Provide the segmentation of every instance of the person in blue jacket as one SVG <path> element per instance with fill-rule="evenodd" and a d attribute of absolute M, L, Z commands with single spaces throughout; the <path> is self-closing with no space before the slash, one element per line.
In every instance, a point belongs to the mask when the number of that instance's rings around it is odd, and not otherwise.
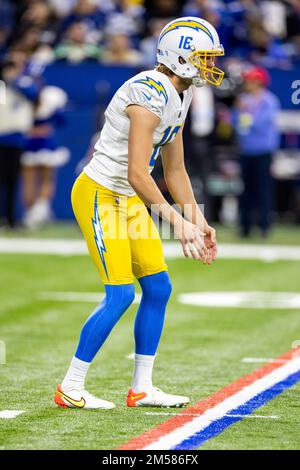
<path fill-rule="evenodd" d="M 241 235 L 245 237 L 249 236 L 254 222 L 258 223 L 263 237 L 267 236 L 271 226 L 272 194 L 271 159 L 274 152 L 279 148 L 279 132 L 277 122 L 277 117 L 280 106 L 278 98 L 267 88 L 270 83 L 270 77 L 267 71 L 261 67 L 253 66 L 244 73 L 244 92 L 238 97 L 233 114 L 233 123 L 237 138 L 238 150 L 240 157 L 242 179 L 244 188 L 240 201 L 240 213 Z"/>

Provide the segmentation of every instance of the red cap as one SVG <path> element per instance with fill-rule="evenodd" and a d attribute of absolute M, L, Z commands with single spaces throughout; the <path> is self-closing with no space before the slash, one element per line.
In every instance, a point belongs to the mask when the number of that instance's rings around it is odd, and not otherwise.
<path fill-rule="evenodd" d="M 271 79 L 269 74 L 267 70 L 261 67 L 255 66 L 254 66 L 244 72 L 243 75 L 243 79 L 246 81 L 250 80 L 252 81 L 256 81 L 260 82 L 263 86 L 267 86 L 270 85 Z"/>

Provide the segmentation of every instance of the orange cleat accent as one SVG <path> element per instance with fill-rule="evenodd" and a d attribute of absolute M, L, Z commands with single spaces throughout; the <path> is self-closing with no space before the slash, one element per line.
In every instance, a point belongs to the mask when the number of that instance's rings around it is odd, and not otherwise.
<path fill-rule="evenodd" d="M 135 394 L 131 388 L 130 388 L 128 393 L 127 400 L 127 406 L 130 407 L 136 407 L 137 405 L 136 406 L 137 401 L 138 401 L 146 397 L 148 395 L 144 392 L 140 392 L 142 393 Z"/>
<path fill-rule="evenodd" d="M 58 385 L 57 390 L 54 397 L 54 402 L 60 407 L 69 408 L 67 404 L 65 403 L 61 397 L 62 390 L 60 385 Z"/>

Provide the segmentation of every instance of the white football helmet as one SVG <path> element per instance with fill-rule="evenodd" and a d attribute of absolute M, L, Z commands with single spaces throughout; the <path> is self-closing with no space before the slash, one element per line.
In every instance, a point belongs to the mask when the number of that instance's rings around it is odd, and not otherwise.
<path fill-rule="evenodd" d="M 165 65 L 177 75 L 183 78 L 191 78 L 195 86 L 203 86 L 208 82 L 216 86 L 220 85 L 225 73 L 214 65 L 215 56 L 224 56 L 224 49 L 220 42 L 218 34 L 214 27 L 208 22 L 200 18 L 194 17 L 182 17 L 168 23 L 161 32 L 158 42 L 157 62 Z"/>

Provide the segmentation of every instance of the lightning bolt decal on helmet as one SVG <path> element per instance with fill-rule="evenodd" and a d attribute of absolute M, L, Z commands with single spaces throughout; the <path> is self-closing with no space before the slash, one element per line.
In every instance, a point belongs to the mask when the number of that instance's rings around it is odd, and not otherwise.
<path fill-rule="evenodd" d="M 188 78 L 192 79 L 195 86 L 203 86 L 208 82 L 216 86 L 220 85 L 225 73 L 214 64 L 216 57 L 224 55 L 224 49 L 220 42 L 218 34 L 214 27 L 209 23 L 201 18 L 193 17 L 184 17 L 172 21 L 165 26 L 160 35 L 158 43 L 157 59 L 158 63 L 164 64 L 177 75 L 183 78 Z"/>

